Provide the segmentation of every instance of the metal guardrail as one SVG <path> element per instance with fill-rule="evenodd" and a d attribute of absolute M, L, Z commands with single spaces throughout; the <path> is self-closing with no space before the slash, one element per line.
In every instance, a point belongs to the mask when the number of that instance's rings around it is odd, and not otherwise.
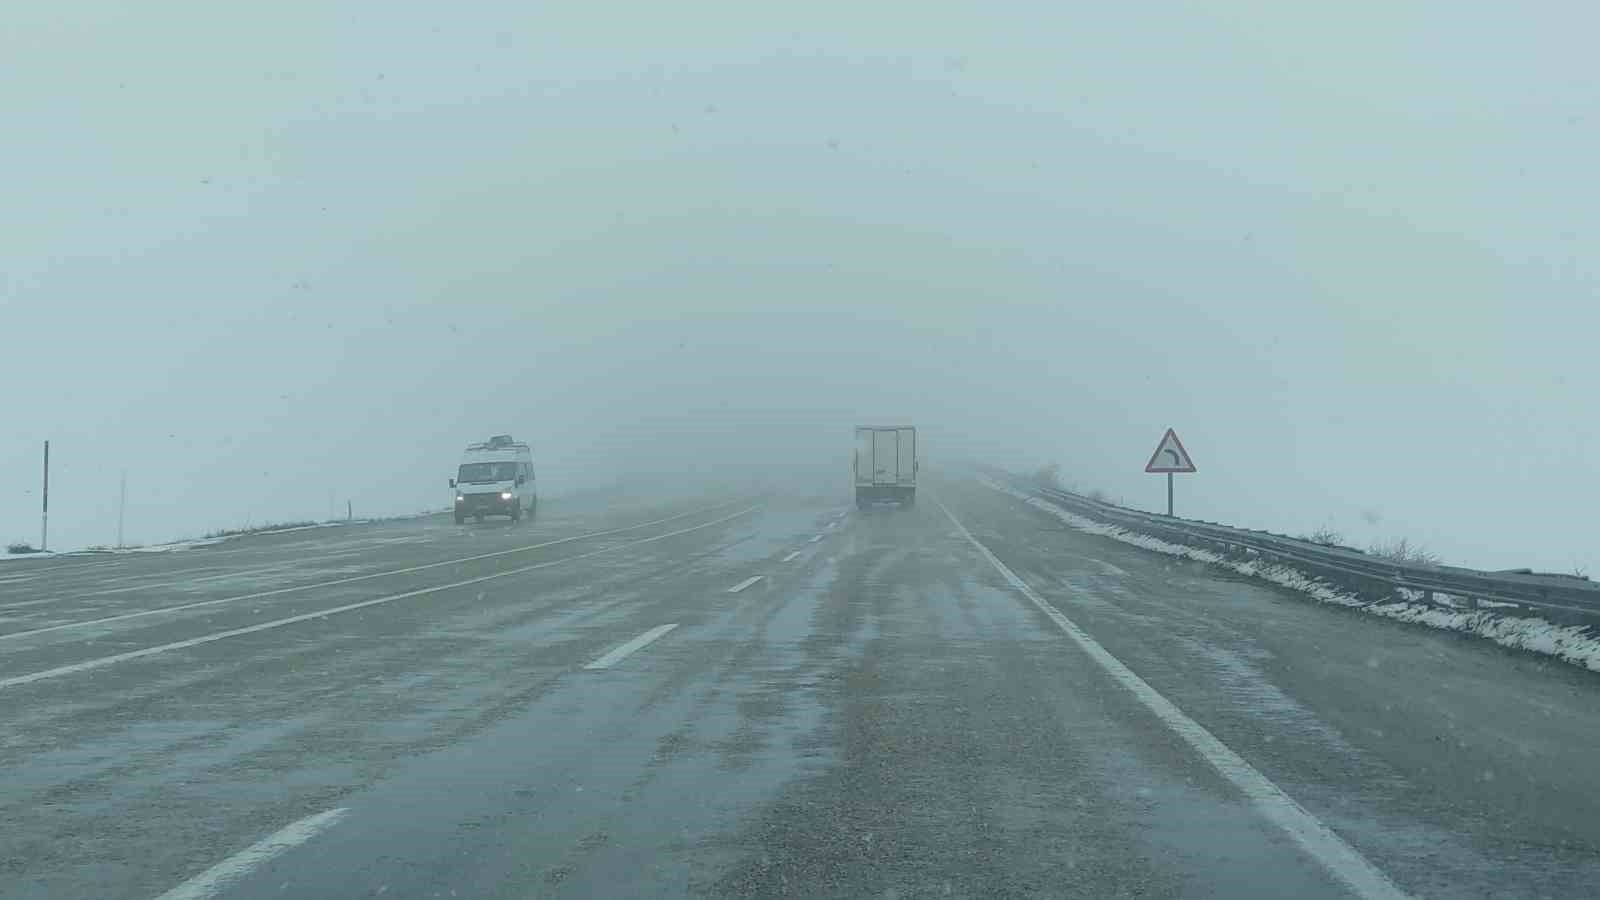
<path fill-rule="evenodd" d="M 1461 599 L 1469 610 L 1480 608 L 1485 600 L 1497 605 L 1499 611 L 1517 615 L 1513 607 L 1555 614 L 1554 618 L 1591 624 L 1600 614 L 1600 584 L 1576 576 L 1537 574 L 1527 570 L 1491 572 L 1456 567 L 1400 562 L 1366 554 L 1358 550 L 1209 522 L 1172 517 L 1125 508 L 1066 491 L 1044 487 L 1031 480 L 1007 473 L 991 473 L 1019 490 L 1056 503 L 1081 515 L 1165 540 L 1228 554 L 1253 554 L 1293 563 L 1310 574 L 1356 583 L 1367 590 L 1400 588 L 1420 593 L 1422 601 L 1448 607 L 1439 594 Z"/>

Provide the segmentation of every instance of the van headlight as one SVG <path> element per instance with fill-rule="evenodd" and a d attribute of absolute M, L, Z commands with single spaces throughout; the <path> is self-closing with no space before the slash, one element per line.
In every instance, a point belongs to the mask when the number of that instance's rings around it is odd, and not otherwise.
<path fill-rule="evenodd" d="M 455 498 L 455 503 L 464 503 L 464 496 L 458 494 Z"/>
<path fill-rule="evenodd" d="M 500 496 L 502 500 L 511 500 L 513 496 L 511 492 L 507 491 L 503 491 Z"/>

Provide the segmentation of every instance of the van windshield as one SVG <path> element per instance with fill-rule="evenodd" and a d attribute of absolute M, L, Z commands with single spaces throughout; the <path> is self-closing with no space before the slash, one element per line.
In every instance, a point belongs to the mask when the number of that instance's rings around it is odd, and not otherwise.
<path fill-rule="evenodd" d="M 458 477 L 458 483 L 477 484 L 512 480 L 516 477 L 517 464 L 513 462 L 485 462 L 460 465 Z"/>

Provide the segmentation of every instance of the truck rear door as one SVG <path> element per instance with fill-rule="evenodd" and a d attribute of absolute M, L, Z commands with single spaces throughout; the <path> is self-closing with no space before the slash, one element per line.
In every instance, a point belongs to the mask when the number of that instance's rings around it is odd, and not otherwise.
<path fill-rule="evenodd" d="M 874 452 L 873 430 L 859 427 L 856 430 L 856 449 L 854 462 L 856 483 L 870 484 L 872 479 Z"/>
<path fill-rule="evenodd" d="M 903 428 L 896 431 L 898 443 L 897 476 L 899 484 L 910 484 L 915 482 L 916 468 L 916 432 L 914 428 Z"/>
<path fill-rule="evenodd" d="M 876 429 L 872 432 L 874 448 L 872 479 L 875 484 L 895 484 L 899 483 L 901 453 L 900 448 L 900 431 L 896 429 Z"/>

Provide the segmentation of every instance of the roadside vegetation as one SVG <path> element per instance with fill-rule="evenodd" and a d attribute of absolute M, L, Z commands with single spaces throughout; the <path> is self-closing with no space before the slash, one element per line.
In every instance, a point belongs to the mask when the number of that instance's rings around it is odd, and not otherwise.
<path fill-rule="evenodd" d="M 216 530 L 203 535 L 203 539 L 212 539 L 245 535 L 271 531 L 315 526 L 321 523 L 309 520 L 275 523 L 268 523 L 238 528 Z"/>
<path fill-rule="evenodd" d="M 1064 490 L 1060 478 L 1060 465 L 1053 463 L 1038 469 L 1033 476 L 1035 483 L 1042 487 L 1055 490 Z"/>
<path fill-rule="evenodd" d="M 1074 484 L 1062 482 L 1059 465 L 1052 463 L 1035 471 L 1032 477 L 1033 482 L 1043 488 L 1079 494 L 1097 502 L 1119 506 L 1126 506 L 1122 497 L 1115 497 L 1097 487 L 1085 490 Z"/>
<path fill-rule="evenodd" d="M 1403 537 L 1371 545 L 1367 551 L 1369 555 L 1402 563 L 1440 566 L 1442 560 L 1437 555 Z"/>
<path fill-rule="evenodd" d="M 1301 540 L 1326 546 L 1337 547 L 1344 546 L 1344 536 L 1339 532 L 1328 526 L 1323 526 L 1308 534 L 1304 534 L 1297 536 Z"/>

